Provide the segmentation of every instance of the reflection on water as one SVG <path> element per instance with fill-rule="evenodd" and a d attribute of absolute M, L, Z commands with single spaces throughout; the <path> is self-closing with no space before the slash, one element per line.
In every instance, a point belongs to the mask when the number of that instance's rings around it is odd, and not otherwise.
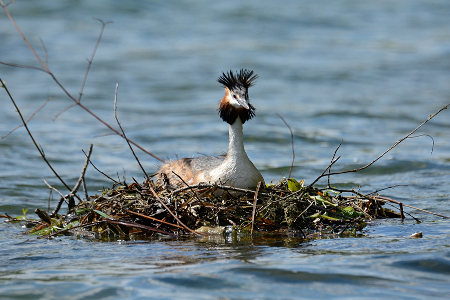
<path fill-rule="evenodd" d="M 39 39 L 45 43 L 50 68 L 72 94 L 77 95 L 85 69 L 99 30 L 99 24 L 92 17 L 115 21 L 107 26 L 84 90 L 83 103 L 108 122 L 114 125 L 113 102 L 115 82 L 120 82 L 118 104 L 119 116 L 128 136 L 160 157 L 167 158 L 224 153 L 227 147 L 227 126 L 217 117 L 217 106 L 223 92 L 215 80 L 221 72 L 244 67 L 254 69 L 260 76 L 249 96 L 256 109 L 256 117 L 245 126 L 246 151 L 268 182 L 288 175 L 291 158 L 290 133 L 276 114 L 281 114 L 294 130 L 296 158 L 292 176 L 310 182 L 324 170 L 342 139 L 341 158 L 333 170 L 345 170 L 368 163 L 446 103 L 450 97 L 450 18 L 450 4 L 444 0 L 379 1 L 374 3 L 314 1 L 260 1 L 194 2 L 182 1 L 133 3 L 104 0 L 78 2 L 64 1 L 15 2 L 8 7 L 40 55 L 46 56 Z M 296 237 L 272 236 L 254 239 L 248 237 L 142 241 L 113 241 L 105 243 L 67 237 L 48 241 L 21 235 L 22 228 L 1 223 L 0 228 L 1 279 L 0 292 L 4 298 L 136 298 L 143 297 L 166 298 L 311 298 L 348 297 L 430 298 L 448 295 L 449 253 L 449 221 L 413 213 L 424 222 L 379 221 L 370 225 L 359 238 L 334 238 L 305 241 Z M 7 83 L 24 114 L 28 116 L 50 97 L 50 102 L 29 124 L 34 135 L 61 176 L 70 183 L 76 183 L 85 158 L 81 150 L 94 143 L 93 162 L 102 170 L 113 177 L 144 178 L 126 144 L 81 110 L 74 108 L 53 119 L 70 103 L 48 76 L 40 72 L 0 66 L 0 75 Z M 407 140 L 366 172 L 331 178 L 333 183 L 367 192 L 394 185 L 402 186 L 384 191 L 386 195 L 409 204 L 448 215 L 450 153 L 448 112 L 444 112 L 418 132 L 419 137 Z M 49 194 L 41 178 L 62 189 L 41 160 L 24 131 L 20 129 L 0 142 L 0 212 L 19 216 L 24 208 L 46 208 Z M 27 65 L 37 65 L 33 57 L 5 15 L 0 13 L 0 60 Z M 20 123 L 5 94 L 0 93 L 4 105 L 0 113 L 0 137 Z M 112 184 L 92 168 L 87 171 L 88 192 L 93 193 Z M 156 170 L 159 162 L 138 152 L 147 170 Z M 422 231 L 423 239 L 410 239 L 410 234 Z"/>

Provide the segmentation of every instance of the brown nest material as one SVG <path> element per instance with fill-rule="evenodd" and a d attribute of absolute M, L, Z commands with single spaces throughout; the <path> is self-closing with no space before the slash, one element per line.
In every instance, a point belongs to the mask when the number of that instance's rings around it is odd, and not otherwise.
<path fill-rule="evenodd" d="M 320 189 L 312 187 L 304 187 L 303 183 L 291 178 L 282 180 L 278 183 L 259 188 L 255 191 L 215 185 L 201 184 L 171 191 L 158 186 L 152 181 L 141 184 L 135 183 L 127 185 L 120 184 L 91 197 L 88 201 L 82 201 L 70 209 L 66 215 L 57 214 L 52 217 L 40 210 L 36 211 L 40 219 L 29 232 L 45 236 L 52 236 L 66 234 L 87 235 L 102 239 L 112 239 L 149 238 L 162 235 L 177 236 L 196 234 L 218 234 L 226 232 L 245 234 L 271 232 L 295 234 L 304 238 L 327 234 L 354 235 L 364 228 L 368 220 L 391 217 L 403 217 L 402 206 L 399 213 L 383 207 L 386 202 L 400 203 L 388 198 L 371 195 L 364 195 L 356 191 L 345 191 L 331 188 L 327 189 Z M 216 190 L 225 190 L 219 197 Z"/>

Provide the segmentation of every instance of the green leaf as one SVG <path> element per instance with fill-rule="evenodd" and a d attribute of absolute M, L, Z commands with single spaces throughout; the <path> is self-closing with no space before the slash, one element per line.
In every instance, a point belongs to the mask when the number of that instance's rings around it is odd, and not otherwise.
<path fill-rule="evenodd" d="M 80 209 L 75 211 L 76 215 L 80 215 L 86 212 L 91 211 L 91 209 L 87 208 L 82 208 L 84 209 Z"/>
<path fill-rule="evenodd" d="M 76 220 L 71 222 L 65 225 L 63 229 L 69 229 L 71 228 L 79 225 L 79 221 Z"/>
<path fill-rule="evenodd" d="M 310 198 L 313 200 L 323 203 L 323 204 L 335 207 L 338 207 L 338 204 L 336 204 L 324 199 L 322 196 L 316 195 L 318 196 L 311 196 Z"/>
<path fill-rule="evenodd" d="M 316 213 L 308 217 L 311 218 L 320 218 L 329 220 L 334 221 L 339 221 L 342 219 L 332 217 L 324 214 Z"/>
<path fill-rule="evenodd" d="M 349 206 L 342 208 L 341 211 L 343 214 L 349 217 L 354 218 L 364 215 L 360 212 L 356 211 L 353 207 Z"/>
<path fill-rule="evenodd" d="M 295 192 L 301 189 L 302 188 L 302 184 L 295 179 L 293 178 L 289 178 L 288 181 L 288 188 L 291 192 Z"/>
<path fill-rule="evenodd" d="M 93 211 L 97 213 L 101 216 L 108 219 L 114 219 L 114 218 L 101 211 L 94 209 Z"/>

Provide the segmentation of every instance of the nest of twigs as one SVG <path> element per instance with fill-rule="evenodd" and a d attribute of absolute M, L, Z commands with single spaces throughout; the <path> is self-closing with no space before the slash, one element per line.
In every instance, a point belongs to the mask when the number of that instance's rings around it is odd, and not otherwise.
<path fill-rule="evenodd" d="M 278 183 L 261 187 L 254 191 L 214 185 L 202 184 L 170 191 L 157 185 L 152 181 L 147 181 L 142 184 L 134 183 L 127 185 L 119 184 L 70 208 L 66 215 L 57 214 L 50 216 L 42 211 L 36 211 L 41 220 L 31 229 L 30 233 L 51 236 L 63 234 L 89 235 L 98 238 L 150 238 L 157 235 L 179 236 L 193 234 L 209 234 L 234 233 L 249 234 L 265 232 L 293 233 L 305 238 L 328 234 L 347 234 L 355 235 L 365 227 L 367 221 L 375 218 L 398 217 L 403 216 L 403 211 L 398 213 L 382 206 L 391 199 L 378 196 L 361 194 L 355 191 L 344 191 L 336 189 L 320 189 L 313 187 L 304 187 L 303 183 L 291 178 L 282 180 Z"/>

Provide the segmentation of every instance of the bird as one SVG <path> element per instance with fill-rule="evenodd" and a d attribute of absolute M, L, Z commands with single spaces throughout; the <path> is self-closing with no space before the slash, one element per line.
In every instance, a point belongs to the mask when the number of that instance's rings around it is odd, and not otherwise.
<path fill-rule="evenodd" d="M 226 154 L 217 156 L 202 156 L 190 158 L 182 158 L 178 160 L 170 160 L 163 163 L 157 172 L 157 182 L 171 189 L 180 188 L 197 184 L 205 183 L 228 186 L 236 188 L 256 190 L 255 189 L 259 183 L 264 184 L 264 178 L 249 158 L 245 150 L 243 140 L 243 124 L 255 116 L 255 108 L 250 102 L 248 90 L 254 83 L 258 76 L 253 70 L 241 69 L 238 71 L 234 71 L 223 72 L 217 80 L 225 89 L 225 94 L 220 101 L 218 111 L 220 117 L 224 122 L 228 123 L 229 129 L 229 144 Z"/>

